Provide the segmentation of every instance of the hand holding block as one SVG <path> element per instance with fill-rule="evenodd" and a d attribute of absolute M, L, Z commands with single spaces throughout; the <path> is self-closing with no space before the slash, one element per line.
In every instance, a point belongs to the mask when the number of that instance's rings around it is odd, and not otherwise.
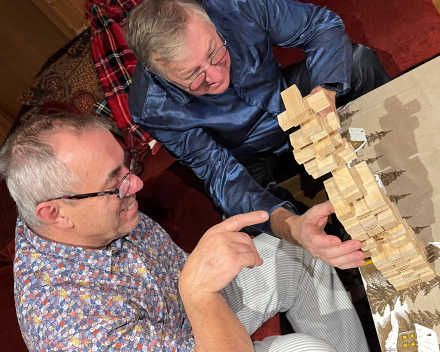
<path fill-rule="evenodd" d="M 295 126 L 298 126 L 302 122 L 304 117 L 307 113 L 306 105 L 304 105 L 302 96 L 296 85 L 293 85 L 282 92 L 281 91 L 281 96 L 285 105 L 287 114 L 291 123 Z"/>

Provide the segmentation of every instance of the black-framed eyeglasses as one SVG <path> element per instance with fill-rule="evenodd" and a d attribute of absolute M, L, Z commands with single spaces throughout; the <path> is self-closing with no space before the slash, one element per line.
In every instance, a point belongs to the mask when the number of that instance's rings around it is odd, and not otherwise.
<path fill-rule="evenodd" d="M 127 194 L 130 186 L 130 177 L 133 173 L 130 171 L 125 174 L 115 189 L 107 191 L 96 192 L 83 194 L 72 195 L 68 195 L 55 198 L 47 200 L 48 201 L 63 199 L 77 200 L 82 199 L 90 198 L 99 196 L 110 195 L 116 194 L 121 201 Z"/>
<path fill-rule="evenodd" d="M 227 42 L 221 34 L 220 32 L 216 31 L 219 36 L 223 42 L 223 44 L 216 50 L 212 56 L 210 61 L 210 65 L 215 66 L 219 64 L 224 58 L 225 57 L 228 50 L 226 46 Z M 197 74 L 197 75 L 191 82 L 186 90 L 189 91 L 194 91 L 198 89 L 202 85 L 205 80 L 206 76 L 206 71 L 202 71 Z"/>

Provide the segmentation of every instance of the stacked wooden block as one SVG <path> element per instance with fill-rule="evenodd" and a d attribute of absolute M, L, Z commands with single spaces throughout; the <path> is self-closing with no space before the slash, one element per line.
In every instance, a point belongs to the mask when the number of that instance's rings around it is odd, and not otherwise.
<path fill-rule="evenodd" d="M 323 91 L 303 98 L 295 85 L 280 93 L 287 109 L 277 117 L 281 127 L 285 131 L 292 127 L 301 126 L 298 130 L 290 135 L 296 161 L 305 166 L 307 172 L 316 178 L 330 172 L 334 176 L 323 183 L 338 218 L 352 238 L 362 242 L 362 249 L 393 286 L 398 290 L 403 289 L 435 277 L 433 266 L 427 262 L 425 249 L 417 239 L 412 229 L 401 216 L 397 208 L 378 185 L 365 161 L 349 169 L 346 164 L 357 158 L 350 143 L 341 137 L 339 131 L 339 120 L 333 112 L 322 118 L 318 113 L 330 105 Z"/>

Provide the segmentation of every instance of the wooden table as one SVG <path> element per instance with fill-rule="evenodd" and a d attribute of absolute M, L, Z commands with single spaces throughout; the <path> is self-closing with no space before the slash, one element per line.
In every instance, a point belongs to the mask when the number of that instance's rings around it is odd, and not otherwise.
<path fill-rule="evenodd" d="M 378 174 L 386 188 L 388 197 L 397 205 L 400 212 L 415 232 L 419 240 L 427 247 L 431 259 L 435 260 L 436 272 L 440 274 L 438 256 L 440 244 L 440 56 L 347 105 L 340 110 L 343 136 L 348 136 L 348 127 L 360 127 L 365 129 L 368 143 L 357 152 L 358 159 L 352 163 L 366 161 L 374 173 Z M 432 280 L 398 292 L 389 284 L 378 270 L 372 264 L 361 268 L 382 351 L 438 351 L 438 343 L 435 334 L 440 335 L 440 305 L 439 276 Z M 425 332 L 420 326 L 432 329 L 431 336 L 422 336 Z M 421 341 L 422 337 L 428 340 Z"/>

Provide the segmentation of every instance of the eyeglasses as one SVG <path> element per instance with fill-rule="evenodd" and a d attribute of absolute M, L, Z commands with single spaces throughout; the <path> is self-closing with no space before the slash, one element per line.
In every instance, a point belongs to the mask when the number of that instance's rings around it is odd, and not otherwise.
<path fill-rule="evenodd" d="M 117 197 L 121 200 L 127 195 L 130 185 L 130 175 L 133 173 L 130 171 L 125 174 L 115 189 L 107 191 L 98 192 L 90 193 L 65 196 L 60 197 L 47 200 L 48 201 L 62 199 L 69 199 L 74 200 L 90 198 L 100 196 L 117 194 Z"/>
<path fill-rule="evenodd" d="M 227 42 L 221 34 L 217 31 L 217 33 L 220 37 L 223 42 L 223 46 L 222 44 L 214 53 L 210 61 L 210 65 L 214 66 L 219 64 L 223 59 L 225 57 L 228 50 L 226 46 Z M 201 71 L 191 82 L 186 90 L 189 91 L 194 91 L 198 89 L 202 85 L 205 80 L 206 76 L 206 71 Z"/>

